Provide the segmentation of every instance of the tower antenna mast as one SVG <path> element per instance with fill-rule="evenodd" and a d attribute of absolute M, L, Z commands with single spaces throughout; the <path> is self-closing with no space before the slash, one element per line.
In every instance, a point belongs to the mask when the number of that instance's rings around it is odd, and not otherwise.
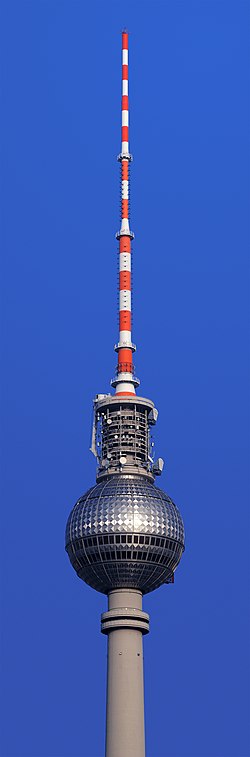
<path fill-rule="evenodd" d="M 116 395 L 125 396 L 135 396 L 135 388 L 141 383 L 134 377 L 133 354 L 136 348 L 132 341 L 131 334 L 132 322 L 131 299 L 131 242 L 134 236 L 130 229 L 129 219 L 130 167 L 132 156 L 129 151 L 129 97 L 128 86 L 129 82 L 128 49 L 128 32 L 124 31 L 122 35 L 122 84 L 121 123 L 121 152 L 118 157 L 121 167 L 121 227 L 116 236 L 119 241 L 119 341 L 115 348 L 118 354 L 117 377 L 110 383 L 115 389 Z"/>

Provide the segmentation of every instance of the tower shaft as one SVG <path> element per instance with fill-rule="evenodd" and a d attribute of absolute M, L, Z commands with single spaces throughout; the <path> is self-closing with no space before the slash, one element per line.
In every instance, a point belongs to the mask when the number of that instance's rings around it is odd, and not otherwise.
<path fill-rule="evenodd" d="M 142 611 L 142 595 L 140 591 L 126 589 L 118 590 L 109 592 L 109 611 L 102 614 L 102 632 L 108 635 L 107 703 L 106 718 L 106 757 L 145 757 L 144 706 L 143 658 L 143 644 L 142 635 L 149 631 L 149 616 Z"/>

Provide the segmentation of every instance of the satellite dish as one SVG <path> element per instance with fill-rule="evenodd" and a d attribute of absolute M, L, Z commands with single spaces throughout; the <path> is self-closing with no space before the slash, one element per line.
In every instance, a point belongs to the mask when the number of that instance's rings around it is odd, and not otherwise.
<path fill-rule="evenodd" d="M 121 456 L 120 459 L 120 463 L 121 465 L 125 465 L 127 461 L 127 458 L 125 456 Z"/>

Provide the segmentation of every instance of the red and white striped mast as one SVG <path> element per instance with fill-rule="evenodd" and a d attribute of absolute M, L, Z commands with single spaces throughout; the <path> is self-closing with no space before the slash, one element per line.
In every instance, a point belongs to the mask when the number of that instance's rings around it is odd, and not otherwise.
<path fill-rule="evenodd" d="M 132 325 L 131 290 L 131 242 L 134 237 L 129 224 L 129 170 L 132 157 L 129 151 L 129 108 L 128 85 L 128 34 L 125 30 L 122 34 L 122 99 L 121 152 L 118 158 L 121 165 L 121 227 L 116 236 L 119 241 L 119 341 L 115 348 L 118 355 L 118 362 L 116 376 L 110 383 L 115 389 L 115 394 L 119 396 L 134 396 L 136 387 L 141 382 L 134 376 L 133 359 L 133 353 L 136 348 L 132 341 L 131 329 Z"/>

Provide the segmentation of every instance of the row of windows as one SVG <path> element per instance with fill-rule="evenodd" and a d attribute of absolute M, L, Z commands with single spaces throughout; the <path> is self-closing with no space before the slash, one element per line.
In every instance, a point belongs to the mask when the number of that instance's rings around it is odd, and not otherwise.
<path fill-rule="evenodd" d="M 152 553 L 148 556 L 147 552 L 132 550 L 130 551 L 123 551 L 115 552 L 117 551 L 105 552 L 105 560 L 102 560 L 102 556 L 97 552 L 91 553 L 91 563 L 99 563 L 113 561 L 115 562 L 133 560 L 137 563 L 140 561 L 150 563 L 160 563 L 161 565 L 165 565 L 172 570 L 177 566 L 180 555 L 174 555 L 170 558 L 168 554 L 162 553 Z M 83 552 L 76 555 L 81 565 L 88 565 L 89 561 L 87 555 Z M 74 553 L 71 553 L 73 560 L 74 558 Z"/>
<path fill-rule="evenodd" d="M 84 539 L 74 540 L 74 543 L 77 548 L 82 548 L 83 544 L 87 548 L 94 546 L 111 545 L 116 545 L 125 544 L 123 545 L 133 544 L 146 545 L 159 547 L 172 550 L 175 542 L 174 540 L 163 537 L 153 536 L 142 534 L 104 534 L 106 535 L 101 535 L 89 537 L 84 537 Z"/>

